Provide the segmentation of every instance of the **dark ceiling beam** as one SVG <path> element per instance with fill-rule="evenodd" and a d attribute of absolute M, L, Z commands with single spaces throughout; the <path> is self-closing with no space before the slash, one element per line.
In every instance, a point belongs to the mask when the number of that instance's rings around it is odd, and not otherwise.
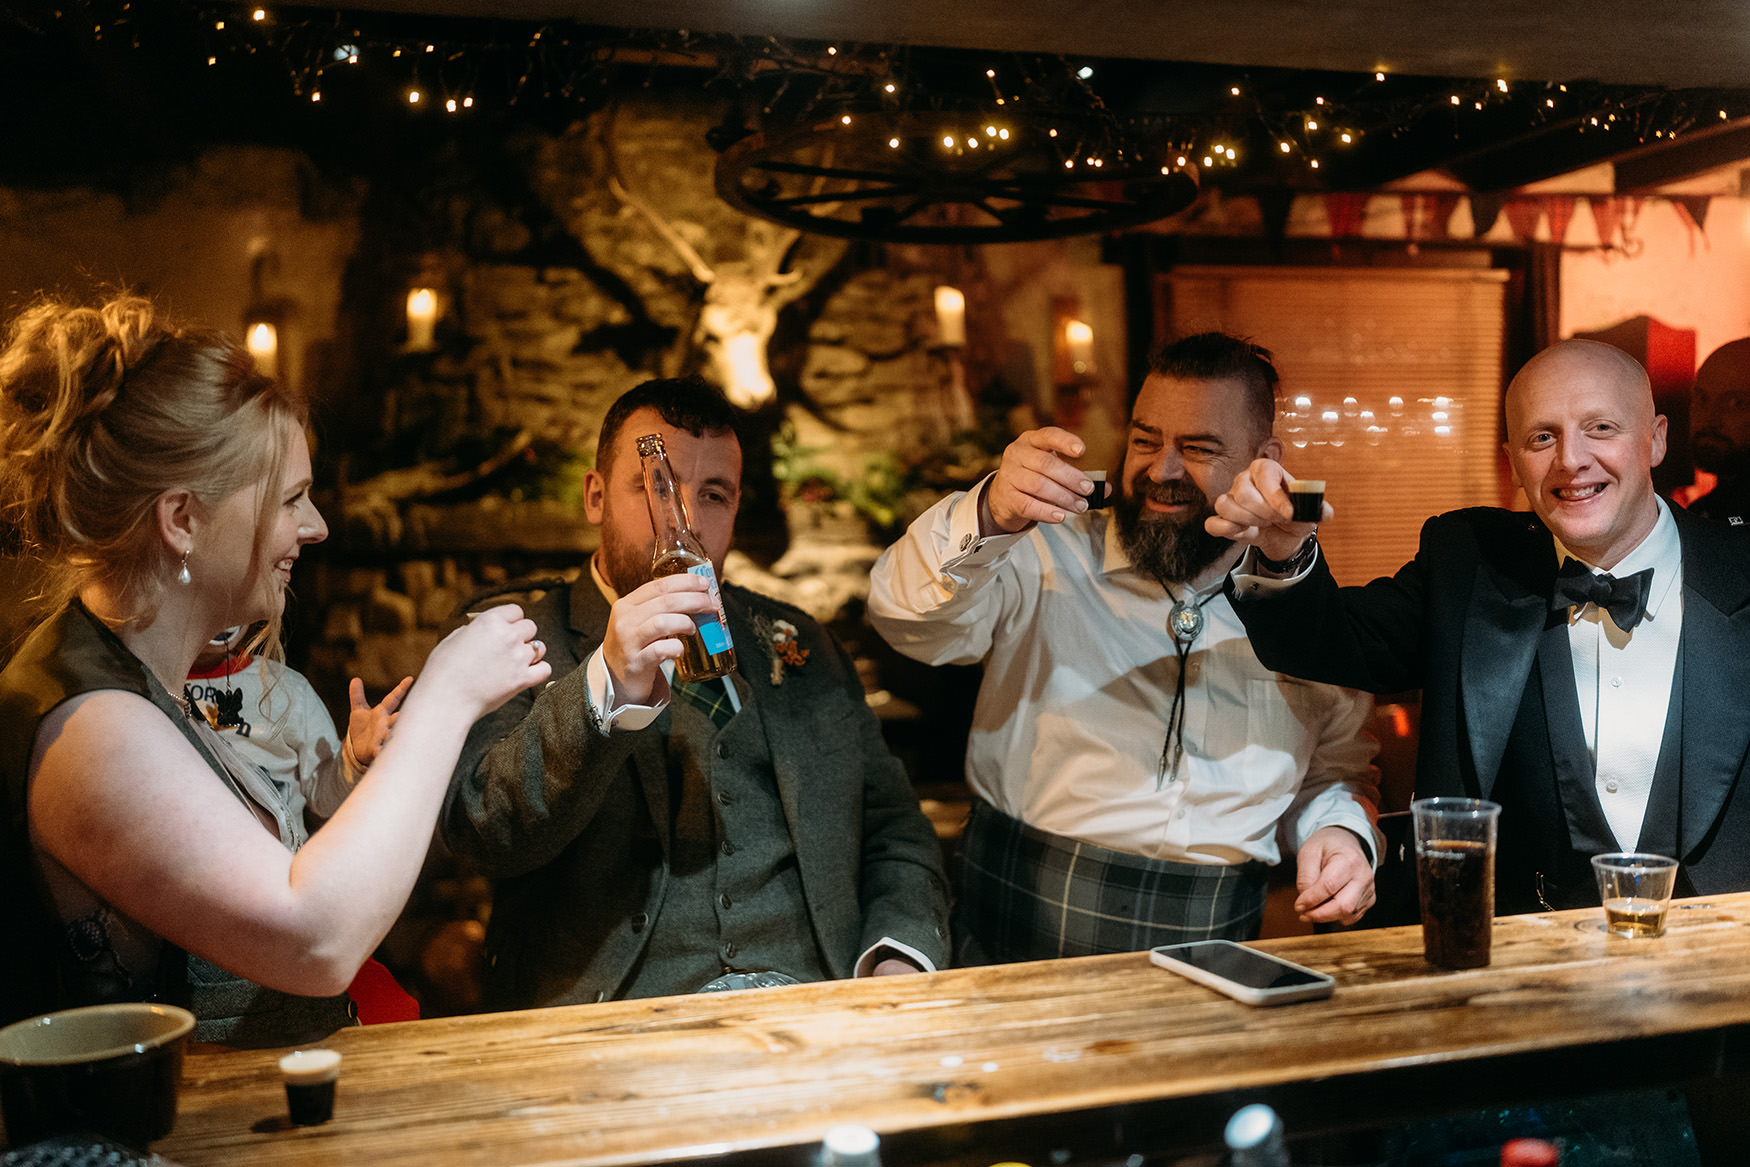
<path fill-rule="evenodd" d="M 1597 127 L 1583 127 L 1577 119 L 1547 127 L 1456 156 L 1446 161 L 1444 168 L 1473 191 L 1501 193 L 1615 159 L 1627 149 L 1641 146 L 1626 130 L 1608 130 Z"/>
<path fill-rule="evenodd" d="M 1618 193 L 1642 192 L 1736 163 L 1750 165 L 1750 119 L 1738 119 L 1684 135 L 1682 139 L 1650 146 L 1615 160 L 1615 185 Z"/>
<path fill-rule="evenodd" d="M 1625 135 L 1615 131 L 1581 130 L 1582 118 L 1570 118 L 1499 138 L 1487 128 L 1473 127 L 1461 136 L 1427 125 L 1400 133 L 1372 133 L 1354 151 L 1331 154 L 1322 170 L 1323 184 L 1333 188 L 1358 190 L 1378 188 L 1427 171 L 1444 171 L 1476 191 L 1506 190 L 1606 161 L 1623 151 Z"/>
<path fill-rule="evenodd" d="M 816 0 L 801 5 L 761 0 L 350 0 L 353 8 L 467 17 L 569 22 L 638 29 L 687 29 L 696 32 L 1068 55 L 1406 75 L 1557 81 L 1593 80 L 1614 84 L 1728 88 L 1750 86 L 1750 24 L 1743 0 L 1691 0 L 1659 6 L 1640 0 L 1471 0 L 1461 4 L 1368 0 L 1315 4 L 1305 0 L 1200 0 L 1194 3 L 1153 0 L 999 0 Z"/>

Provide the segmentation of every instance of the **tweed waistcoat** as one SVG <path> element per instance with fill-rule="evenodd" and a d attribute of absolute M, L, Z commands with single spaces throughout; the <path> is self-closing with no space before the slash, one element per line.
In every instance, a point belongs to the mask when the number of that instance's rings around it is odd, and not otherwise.
<path fill-rule="evenodd" d="M 629 997 L 689 993 L 728 971 L 778 971 L 805 982 L 825 979 L 826 973 L 811 930 L 799 925 L 808 918 L 794 847 L 772 775 L 771 760 L 757 710 L 749 703 L 720 730 L 694 706 L 677 700 L 668 707 L 667 761 L 673 819 L 670 867 L 663 901 L 652 922 L 649 944 L 629 984 Z"/>

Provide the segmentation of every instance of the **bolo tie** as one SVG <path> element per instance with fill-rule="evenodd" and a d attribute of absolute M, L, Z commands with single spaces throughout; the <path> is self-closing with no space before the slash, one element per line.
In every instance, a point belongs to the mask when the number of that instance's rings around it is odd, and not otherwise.
<path fill-rule="evenodd" d="M 1176 778 L 1184 753 L 1184 739 L 1186 675 L 1190 647 L 1205 627 L 1206 620 L 1202 610 L 1205 604 L 1219 593 L 1219 589 L 1192 603 L 1174 597 L 1163 582 L 1163 588 L 1173 603 L 1167 618 L 1167 628 L 1173 637 L 1178 663 L 1177 677 L 1157 779 L 1157 792 L 1169 777 Z"/>

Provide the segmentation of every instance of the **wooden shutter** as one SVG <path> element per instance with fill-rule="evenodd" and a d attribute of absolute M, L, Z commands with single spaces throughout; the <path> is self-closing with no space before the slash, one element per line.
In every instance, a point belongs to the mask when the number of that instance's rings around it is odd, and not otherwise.
<path fill-rule="evenodd" d="M 1248 337 L 1274 352 L 1281 379 L 1276 433 L 1285 446 L 1284 462 L 1297 477 L 1324 478 L 1336 517 L 1319 532 L 1340 582 L 1357 584 L 1394 571 L 1414 555 L 1420 525 L 1430 515 L 1465 506 L 1505 505 L 1511 498 L 1499 444 L 1506 273 L 1484 269 L 1340 269 L 1244 267 L 1181 267 L 1164 276 L 1158 326 L 1164 335 L 1179 336 L 1214 329 Z"/>

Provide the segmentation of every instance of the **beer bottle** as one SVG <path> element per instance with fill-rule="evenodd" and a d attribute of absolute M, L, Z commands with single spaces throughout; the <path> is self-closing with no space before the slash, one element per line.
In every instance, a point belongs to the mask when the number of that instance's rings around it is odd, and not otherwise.
<path fill-rule="evenodd" d="M 652 578 L 686 572 L 701 576 L 707 581 L 715 612 L 695 614 L 696 632 L 681 638 L 685 650 L 675 664 L 676 680 L 683 682 L 701 681 L 725 675 L 735 667 L 735 655 L 713 566 L 692 529 L 676 484 L 661 435 L 653 434 L 637 438 L 655 540 L 651 572 Z"/>
<path fill-rule="evenodd" d="M 1224 1141 L 1228 1150 L 1228 1167 L 1289 1167 L 1290 1161 L 1286 1146 L 1284 1126 L 1276 1112 L 1268 1105 L 1255 1103 L 1241 1107 L 1231 1116 L 1224 1130 Z"/>
<path fill-rule="evenodd" d="M 829 1129 L 825 1134 L 816 1162 L 817 1167 L 881 1167 L 878 1135 L 871 1128 L 855 1125 L 840 1125 Z"/>

